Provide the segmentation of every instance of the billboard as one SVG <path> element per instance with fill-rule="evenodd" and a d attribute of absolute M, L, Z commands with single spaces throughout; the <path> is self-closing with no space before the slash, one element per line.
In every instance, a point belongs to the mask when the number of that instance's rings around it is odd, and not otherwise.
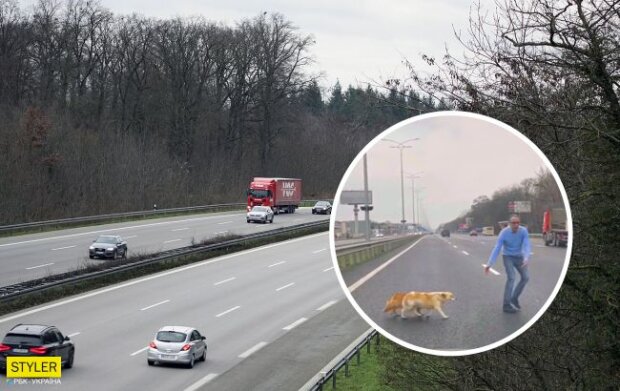
<path fill-rule="evenodd" d="M 355 204 L 359 205 L 364 204 L 372 204 L 372 191 L 356 190 L 342 190 L 340 198 L 340 203 L 343 204 L 353 205 Z M 366 193 L 368 194 L 366 198 Z"/>

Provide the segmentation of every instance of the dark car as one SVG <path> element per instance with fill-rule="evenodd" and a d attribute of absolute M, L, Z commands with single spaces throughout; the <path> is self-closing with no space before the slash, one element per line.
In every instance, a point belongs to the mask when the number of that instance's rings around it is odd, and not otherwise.
<path fill-rule="evenodd" d="M 65 337 L 55 326 L 51 326 L 34 324 L 18 324 L 11 329 L 6 335 L 0 345 L 0 369 L 6 370 L 7 356 L 57 356 L 61 357 L 61 363 L 64 368 L 70 368 L 73 366 L 75 351 L 75 347 L 68 337 Z"/>
<path fill-rule="evenodd" d="M 312 210 L 312 214 L 331 214 L 332 209 L 332 205 L 329 202 L 325 201 L 319 201 L 313 206 Z"/>
<path fill-rule="evenodd" d="M 89 258 L 94 259 L 95 257 L 116 259 L 120 257 L 126 258 L 127 254 L 127 243 L 119 235 L 100 235 L 89 248 Z"/>
<path fill-rule="evenodd" d="M 471 230 L 469 234 L 471 236 L 478 236 L 478 231 L 476 230 Z"/>
<path fill-rule="evenodd" d="M 450 231 L 447 229 L 443 229 L 441 232 L 441 236 L 444 237 L 450 237 Z"/>

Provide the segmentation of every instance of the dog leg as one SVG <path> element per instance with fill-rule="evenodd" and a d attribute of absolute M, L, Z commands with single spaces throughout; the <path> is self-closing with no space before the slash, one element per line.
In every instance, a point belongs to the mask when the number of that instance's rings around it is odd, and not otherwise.
<path fill-rule="evenodd" d="M 440 306 L 436 306 L 435 309 L 436 310 L 441 314 L 444 319 L 450 318 L 442 311 L 442 310 Z"/>

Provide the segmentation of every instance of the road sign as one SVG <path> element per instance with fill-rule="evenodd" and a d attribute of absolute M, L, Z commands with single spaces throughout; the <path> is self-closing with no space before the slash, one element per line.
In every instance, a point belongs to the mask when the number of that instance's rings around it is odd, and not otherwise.
<path fill-rule="evenodd" d="M 364 190 L 343 190 L 340 197 L 340 202 L 343 204 L 355 205 L 356 204 L 360 205 L 363 204 L 372 204 L 372 191 L 365 192 Z"/>

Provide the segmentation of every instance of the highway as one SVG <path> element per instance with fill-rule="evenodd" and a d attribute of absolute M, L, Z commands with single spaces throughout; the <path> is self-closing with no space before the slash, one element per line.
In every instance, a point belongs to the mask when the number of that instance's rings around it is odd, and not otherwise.
<path fill-rule="evenodd" d="M 256 357 L 286 335 L 331 308 L 342 305 L 344 295 L 337 281 L 329 251 L 328 233 L 321 233 L 248 250 L 148 276 L 0 317 L 0 331 L 3 335 L 16 323 L 39 323 L 56 325 L 76 343 L 75 368 L 63 371 L 61 386 L 47 385 L 68 390 L 118 390 L 122 389 L 189 390 L 204 387 L 250 357 Z M 197 327 L 207 338 L 208 348 L 207 361 L 197 363 L 193 369 L 147 365 L 145 348 L 159 328 L 165 325 L 184 325 Z M 330 352 L 298 379 L 302 385 L 334 356 Z M 369 327 L 358 319 L 359 328 L 342 332 L 349 343 Z M 24 390 L 38 386 L 19 386 Z M 234 390 L 234 379 L 228 379 Z M 328 321 L 321 323 L 331 327 Z"/>
<path fill-rule="evenodd" d="M 119 234 L 128 242 L 128 255 L 151 253 L 187 246 L 219 235 L 232 234 L 242 235 L 329 218 L 325 215 L 311 215 L 311 208 L 299 208 L 295 214 L 278 214 L 272 224 L 247 224 L 244 212 L 229 212 L 144 220 L 71 229 L 19 236 L 0 238 L 0 286 L 4 286 L 75 269 L 90 264 L 97 264 L 107 261 L 99 259 L 89 260 L 88 255 L 88 246 L 101 234 Z"/>
<path fill-rule="evenodd" d="M 542 307 L 558 282 L 565 260 L 566 248 L 545 247 L 540 239 L 532 239 L 532 253 L 530 261 L 530 279 L 520 299 L 522 310 L 515 314 L 503 313 L 502 308 L 502 298 L 506 279 L 501 254 L 494 267 L 495 272 L 485 276 L 482 264 L 486 263 L 497 237 L 454 235 L 450 238 L 442 238 L 435 234 L 424 237 L 381 270 L 373 274 L 388 259 L 378 259 L 343 273 L 344 282 L 350 287 L 359 281 L 358 286 L 351 294 L 364 313 L 382 329 L 393 336 L 415 346 L 427 349 L 446 351 L 453 350 L 467 350 L 483 347 L 507 337 L 525 325 Z M 387 315 L 383 311 L 387 299 L 396 291 L 452 291 L 457 300 L 445 303 L 443 309 L 450 319 L 444 319 L 435 311 L 427 318 L 416 318 L 404 319 L 396 315 Z"/>

